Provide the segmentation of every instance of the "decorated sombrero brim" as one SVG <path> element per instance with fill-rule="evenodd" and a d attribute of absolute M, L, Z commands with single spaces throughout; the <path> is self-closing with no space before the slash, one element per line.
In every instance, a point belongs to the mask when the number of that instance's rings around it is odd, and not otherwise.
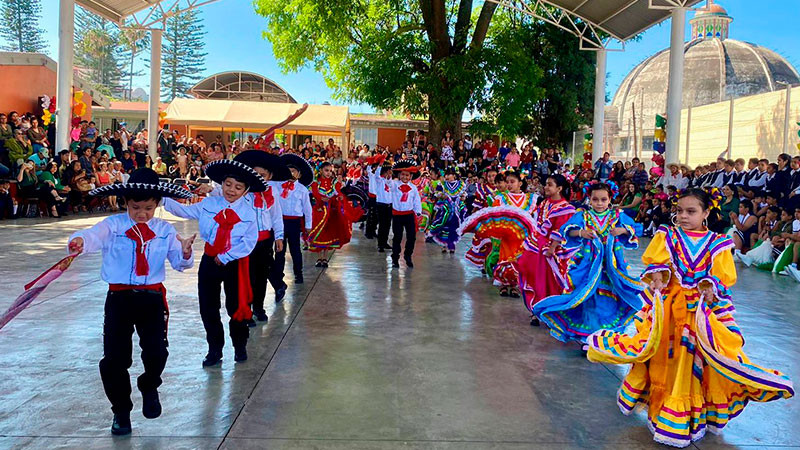
<path fill-rule="evenodd" d="M 144 168 L 140 168 L 133 172 L 127 183 L 119 183 L 107 185 L 91 190 L 89 194 L 95 196 L 129 196 L 152 195 L 155 197 L 170 197 L 186 199 L 192 198 L 193 194 L 179 185 L 175 185 L 167 183 L 161 183 L 158 175 L 152 169 Z"/>
<path fill-rule="evenodd" d="M 280 156 L 281 160 L 285 162 L 286 166 L 294 168 L 300 172 L 299 182 L 305 186 L 310 186 L 314 179 L 314 170 L 308 161 L 304 158 L 296 154 L 290 153 L 286 153 Z"/>
<path fill-rule="evenodd" d="M 417 166 L 416 162 L 412 160 L 405 159 L 396 162 L 392 167 L 393 172 L 399 173 L 404 171 L 412 174 L 412 178 L 416 178 L 421 175 L 419 166 Z"/>
<path fill-rule="evenodd" d="M 238 161 L 223 159 L 222 160 L 214 161 L 205 166 L 206 175 L 214 181 L 221 184 L 229 177 L 233 177 L 240 180 L 246 184 L 250 192 L 263 192 L 267 187 L 267 182 L 253 168 L 246 164 Z"/>
<path fill-rule="evenodd" d="M 272 175 L 271 181 L 285 181 L 291 179 L 291 174 L 284 161 L 277 156 L 261 150 L 247 150 L 236 156 L 233 160 L 246 164 L 251 167 L 260 167 L 269 171 Z"/>

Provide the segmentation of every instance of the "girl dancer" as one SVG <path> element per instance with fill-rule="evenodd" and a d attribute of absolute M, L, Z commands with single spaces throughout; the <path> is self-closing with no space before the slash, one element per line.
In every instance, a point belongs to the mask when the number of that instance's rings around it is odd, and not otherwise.
<path fill-rule="evenodd" d="M 640 295 L 643 288 L 640 282 L 628 275 L 628 266 L 624 258 L 623 249 L 634 249 L 638 247 L 637 234 L 641 234 L 641 225 L 636 223 L 626 214 L 617 209 L 608 209 L 615 192 L 612 184 L 596 183 L 588 186 L 589 209 L 576 213 L 559 231 L 567 240 L 562 244 L 565 250 L 577 249 L 575 257 L 569 261 L 565 294 L 546 297 L 534 306 L 533 313 L 550 328 L 551 335 L 562 342 L 574 340 L 584 343 L 588 335 L 600 329 L 622 330 L 643 306 Z"/>
<path fill-rule="evenodd" d="M 317 260 L 316 267 L 328 267 L 328 251 L 338 249 L 350 242 L 352 231 L 352 223 L 362 215 L 362 209 L 354 208 L 341 192 L 341 184 L 334 180 L 333 165 L 328 162 L 323 162 L 320 166 L 318 179 L 311 186 L 312 195 L 314 199 L 312 227 L 308 239 L 309 249 L 313 252 L 322 253 L 322 257 Z"/>
<path fill-rule="evenodd" d="M 125 197 L 127 209 L 125 213 L 110 216 L 88 229 L 76 232 L 69 239 L 69 253 L 86 253 L 103 252 L 101 278 L 109 284 L 104 310 L 103 339 L 103 357 L 99 364 L 101 378 L 114 415 L 111 431 L 115 436 L 131 434 L 130 410 L 132 410 L 130 377 L 128 371 L 131 365 L 132 335 L 135 326 L 138 335 L 144 371 L 138 378 L 137 384 L 143 398 L 142 413 L 148 419 L 159 417 L 162 409 L 157 390 L 162 382 L 161 376 L 168 356 L 167 332 L 168 308 L 165 289 L 162 283 L 165 277 L 165 259 L 175 270 L 182 271 L 193 266 L 192 245 L 195 235 L 185 240 L 179 238 L 173 225 L 153 216 L 162 197 L 192 198 L 188 191 L 172 185 L 160 184 L 158 175 L 150 169 L 143 168 L 132 172 L 128 183 L 108 185 L 91 191 L 89 195 L 120 196 Z"/>
<path fill-rule="evenodd" d="M 642 257 L 646 267 L 642 280 L 648 287 L 644 296 L 646 304 L 637 316 L 636 334 L 632 336 L 609 330 L 601 330 L 587 337 L 590 361 L 633 365 L 619 390 L 617 402 L 623 414 L 630 414 L 638 404 L 648 408 L 648 424 L 657 442 L 678 447 L 685 447 L 702 438 L 707 429 L 716 434 L 720 433 L 729 420 L 739 415 L 749 401 L 764 402 L 794 396 L 792 382 L 780 372 L 752 364 L 742 349 L 744 339 L 733 317 L 730 289 L 737 280 L 731 252 L 734 246 L 730 238 L 707 230 L 706 222 L 712 204 L 707 193 L 697 189 L 688 189 L 679 197 L 674 227 L 661 226 Z"/>
<path fill-rule="evenodd" d="M 496 192 L 492 207 L 482 209 L 466 219 L 459 233 L 474 232 L 473 248 L 466 257 L 472 262 L 476 255 L 484 257 L 478 265 L 483 265 L 484 272 L 493 276 L 494 284 L 500 287 L 500 296 L 518 298 L 518 272 L 514 264 L 522 251 L 524 241 L 531 235 L 536 225 L 531 213 L 535 210 L 537 197 L 536 193 L 526 193 L 522 191 L 522 183 L 518 174 L 510 172 L 505 175 L 509 190 L 504 192 Z"/>
<path fill-rule="evenodd" d="M 291 179 L 283 182 L 273 182 L 272 186 L 277 200 L 280 205 L 283 216 L 284 240 L 286 245 L 276 252 L 274 265 L 270 277 L 270 281 L 273 286 L 285 286 L 284 275 L 286 248 L 288 247 L 291 254 L 295 284 L 300 284 L 304 283 L 303 272 L 303 258 L 301 248 L 301 236 L 308 230 L 312 229 L 312 209 L 309 194 L 307 187 L 313 182 L 314 174 L 313 170 L 306 160 L 296 154 L 286 153 L 279 157 L 290 170 Z M 276 302 L 280 300 L 276 295 Z"/>
<path fill-rule="evenodd" d="M 455 246 L 459 239 L 458 229 L 466 213 L 463 198 L 466 188 L 466 183 L 456 179 L 456 173 L 449 169 L 445 175 L 445 181 L 437 186 L 435 194 L 437 198 L 434 211 L 433 219 L 430 225 L 430 234 L 433 240 L 442 247 L 442 253 L 450 252 L 452 255 L 455 251 Z"/>
<path fill-rule="evenodd" d="M 247 360 L 246 346 L 249 336 L 248 322 L 252 317 L 251 304 L 253 295 L 250 280 L 249 256 L 258 242 L 258 224 L 255 210 L 245 197 L 248 192 L 260 193 L 267 189 L 267 183 L 254 169 L 238 161 L 223 159 L 208 164 L 205 169 L 206 175 L 214 181 L 222 185 L 222 196 L 210 196 L 193 205 L 184 205 L 168 198 L 164 200 L 164 206 L 167 211 L 179 217 L 197 220 L 201 237 L 207 242 L 198 272 L 198 294 L 201 317 L 206 331 L 208 346 L 208 352 L 203 362 L 203 368 L 219 364 L 223 356 L 224 332 L 219 313 L 221 302 L 221 285 L 224 285 L 226 299 L 225 304 L 229 318 L 229 332 L 235 351 L 234 360 L 241 363 Z"/>
<path fill-rule="evenodd" d="M 568 260 L 575 254 L 575 249 L 566 249 L 560 246 L 564 239 L 559 229 L 576 213 L 574 207 L 568 202 L 569 194 L 569 182 L 564 176 L 557 174 L 548 176 L 544 188 L 545 200 L 538 205 L 534 217 L 536 221 L 533 233 L 524 242 L 524 250 L 516 265 L 519 275 L 519 281 L 525 306 L 532 312 L 535 304 L 547 296 L 561 294 L 566 284 L 565 276 Z M 531 326 L 539 326 L 539 319 L 532 314 Z"/>

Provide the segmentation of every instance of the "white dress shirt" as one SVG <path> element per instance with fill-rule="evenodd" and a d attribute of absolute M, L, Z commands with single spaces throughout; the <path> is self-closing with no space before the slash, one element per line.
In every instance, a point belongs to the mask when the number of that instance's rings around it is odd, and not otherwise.
<path fill-rule="evenodd" d="M 657 186 L 662 186 L 665 190 L 669 186 L 673 186 L 679 190 L 684 189 L 688 186 L 688 180 L 679 171 L 676 175 L 672 175 L 671 172 L 663 175 L 658 181 Z"/>
<path fill-rule="evenodd" d="M 417 215 L 421 214 L 421 199 L 418 189 L 412 183 L 403 183 L 398 180 L 393 180 L 390 189 L 392 200 L 392 204 L 393 212 L 398 213 L 402 213 L 412 211 Z M 405 201 L 403 201 L 403 193 L 400 189 L 401 185 L 406 185 L 411 188 L 408 192 Z"/>
<path fill-rule="evenodd" d="M 269 231 L 274 239 L 283 239 L 284 235 L 283 215 L 281 207 L 278 200 L 275 196 L 275 190 L 270 187 L 263 193 L 258 193 L 248 192 L 244 197 L 253 208 L 256 213 L 256 217 L 258 232 Z M 212 196 L 222 196 L 221 186 L 214 182 L 215 188 L 207 195 Z M 255 206 L 255 196 L 262 196 L 263 200 L 260 207 Z M 272 205 L 267 205 L 268 191 L 271 191 L 273 199 Z"/>
<path fill-rule="evenodd" d="M 143 246 L 150 272 L 143 276 L 136 275 L 135 267 L 137 242 L 127 236 L 126 231 L 137 225 L 126 212 L 110 216 L 91 227 L 71 234 L 70 241 L 80 236 L 84 242 L 83 253 L 94 253 L 102 250 L 101 279 L 110 284 L 145 285 L 162 283 L 165 278 L 165 260 L 169 260 L 171 266 L 176 270 L 181 272 L 193 266 L 194 260 L 193 253 L 188 259 L 184 259 L 181 244 L 177 237 L 177 232 L 173 225 L 159 218 L 153 218 L 146 223 L 156 236 L 152 239 L 145 242 Z"/>
<path fill-rule="evenodd" d="M 377 197 L 376 190 L 375 173 L 371 166 L 367 165 L 366 170 L 368 177 L 368 194 L 373 197 Z M 378 172 L 380 169 L 378 167 Z"/>
<path fill-rule="evenodd" d="M 193 219 L 198 221 L 200 235 L 202 239 L 208 243 L 213 245 L 219 226 L 214 217 L 221 211 L 227 209 L 233 210 L 241 220 L 233 226 L 230 238 L 231 245 L 229 250 L 217 256 L 223 264 L 248 256 L 255 247 L 258 240 L 258 228 L 255 210 L 244 196 L 232 203 L 228 203 L 223 196 L 208 196 L 199 203 L 188 205 L 182 204 L 170 198 L 164 198 L 164 208 L 169 212 L 179 217 Z"/>
<path fill-rule="evenodd" d="M 302 217 L 304 220 L 304 228 L 309 231 L 312 227 L 312 209 L 309 190 L 303 185 L 297 181 L 292 181 L 294 187 L 284 199 L 283 194 L 283 182 L 270 181 L 274 198 L 278 201 L 284 217 Z"/>

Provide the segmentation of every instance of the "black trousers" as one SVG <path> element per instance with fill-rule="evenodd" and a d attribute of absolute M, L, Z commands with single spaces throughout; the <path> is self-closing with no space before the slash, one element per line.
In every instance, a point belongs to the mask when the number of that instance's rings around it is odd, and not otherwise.
<path fill-rule="evenodd" d="M 378 225 L 378 216 L 377 203 L 375 197 L 369 197 L 367 205 L 368 210 L 365 228 L 365 236 L 370 239 L 376 237 L 376 232 Z"/>
<path fill-rule="evenodd" d="M 264 312 L 264 302 L 266 294 L 268 278 L 271 271 L 274 265 L 274 254 L 273 249 L 274 239 L 271 237 L 266 239 L 259 241 L 250 255 L 249 265 L 250 279 L 253 296 L 252 309 L 253 313 Z"/>
<path fill-rule="evenodd" d="M 198 291 L 200 314 L 206 332 L 209 352 L 221 352 L 224 345 L 224 329 L 220 318 L 221 296 L 221 287 L 224 286 L 225 296 L 225 306 L 229 317 L 233 316 L 238 308 L 238 270 L 239 260 L 232 261 L 223 266 L 217 265 L 213 257 L 204 254 L 198 270 Z M 230 319 L 229 324 L 229 332 L 234 347 L 246 346 L 249 335 L 249 330 L 246 322 Z"/>
<path fill-rule="evenodd" d="M 143 290 L 108 292 L 104 308 L 103 343 L 104 356 L 99 363 L 100 374 L 106 394 L 112 405 L 112 410 L 115 414 L 130 412 L 133 406 L 131 400 L 131 385 L 128 370 L 132 364 L 132 335 L 135 328 L 138 335 L 144 371 L 137 379 L 138 389 L 143 392 L 155 390 L 162 384 L 161 375 L 164 369 L 168 356 L 166 332 L 166 310 L 161 293 Z"/>
<path fill-rule="evenodd" d="M 415 214 L 392 215 L 392 227 L 393 237 L 392 254 L 391 256 L 393 261 L 399 261 L 403 236 L 404 231 L 406 235 L 406 241 L 403 255 L 406 260 L 411 259 L 416 241 L 416 226 Z"/>
<path fill-rule="evenodd" d="M 392 204 L 376 203 L 376 207 L 378 216 L 378 247 L 389 248 L 388 240 L 390 228 L 392 228 Z"/>
<path fill-rule="evenodd" d="M 291 255 L 293 266 L 293 272 L 296 278 L 303 276 L 303 258 L 301 244 L 301 238 L 303 218 L 284 218 L 284 245 L 282 251 L 275 253 L 274 263 L 269 277 L 270 282 L 274 289 L 278 289 L 284 286 L 284 274 L 287 246 Z"/>

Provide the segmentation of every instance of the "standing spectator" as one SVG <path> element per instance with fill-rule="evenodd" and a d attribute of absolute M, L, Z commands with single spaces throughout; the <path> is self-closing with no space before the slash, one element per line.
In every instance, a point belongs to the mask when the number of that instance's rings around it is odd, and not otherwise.
<path fill-rule="evenodd" d="M 127 126 L 126 122 L 120 122 L 119 137 L 121 150 L 120 154 L 128 150 L 129 145 L 131 137 L 131 133 L 127 130 Z"/>
<path fill-rule="evenodd" d="M 506 156 L 510 153 L 511 149 L 508 142 L 507 141 L 503 141 L 500 148 L 498 150 L 498 156 L 500 160 L 501 161 L 505 161 Z"/>
<path fill-rule="evenodd" d="M 134 153 L 135 159 L 135 163 L 137 168 L 145 167 L 145 161 L 147 156 L 148 150 L 148 143 L 144 132 L 138 132 L 131 146 Z"/>
<path fill-rule="evenodd" d="M 489 163 L 493 162 L 497 158 L 499 151 L 492 139 L 488 139 L 484 144 L 483 153 L 483 157 L 485 161 Z"/>
<path fill-rule="evenodd" d="M 632 179 L 633 184 L 637 186 L 639 189 L 643 189 L 645 185 L 649 179 L 649 175 L 645 168 L 645 163 L 638 163 Z"/>
<path fill-rule="evenodd" d="M 521 157 L 516 146 L 516 144 L 512 144 L 510 151 L 506 156 L 505 159 L 507 165 L 515 170 L 517 170 L 520 166 L 521 161 Z"/>
<path fill-rule="evenodd" d="M 602 182 L 606 182 L 611 175 L 613 164 L 610 160 L 610 152 L 605 152 L 602 158 L 595 162 L 594 166 L 595 170 L 595 176 Z"/>
<path fill-rule="evenodd" d="M 40 126 L 37 118 L 33 117 L 30 122 L 32 126 L 28 129 L 27 134 L 28 138 L 31 143 L 34 153 L 38 153 L 44 148 L 46 153 L 48 145 L 47 135 L 44 129 Z"/>

